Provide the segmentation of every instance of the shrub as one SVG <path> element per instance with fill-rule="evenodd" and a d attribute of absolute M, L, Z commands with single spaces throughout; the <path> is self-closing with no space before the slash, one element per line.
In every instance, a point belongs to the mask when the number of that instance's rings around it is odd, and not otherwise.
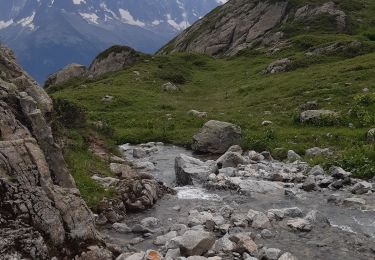
<path fill-rule="evenodd" d="M 70 101 L 66 99 L 58 98 L 53 99 L 54 110 L 52 118 L 53 118 L 53 125 L 58 126 L 58 125 L 62 126 L 66 128 L 83 128 L 86 124 L 86 113 L 85 109 Z"/>

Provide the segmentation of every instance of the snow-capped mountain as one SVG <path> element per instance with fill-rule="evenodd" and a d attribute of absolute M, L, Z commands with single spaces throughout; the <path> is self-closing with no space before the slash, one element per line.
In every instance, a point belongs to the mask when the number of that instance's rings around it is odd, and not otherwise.
<path fill-rule="evenodd" d="M 41 83 L 49 74 L 69 63 L 75 62 L 87 65 L 97 53 L 114 44 L 120 44 L 127 45 L 141 51 L 151 53 L 155 51 L 177 34 L 226 0 L 0 0 L 0 40 L 14 50 L 23 68 Z"/>

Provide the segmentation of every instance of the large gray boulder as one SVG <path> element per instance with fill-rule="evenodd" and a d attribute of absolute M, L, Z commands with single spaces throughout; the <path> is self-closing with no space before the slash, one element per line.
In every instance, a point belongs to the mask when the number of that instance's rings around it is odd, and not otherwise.
<path fill-rule="evenodd" d="M 222 154 L 226 152 L 232 145 L 240 144 L 241 140 L 241 129 L 240 127 L 230 123 L 219 121 L 214 120 L 210 120 L 193 136 L 192 145 L 192 149 L 198 152 L 209 153 Z"/>
<path fill-rule="evenodd" d="M 300 122 L 303 123 L 318 123 L 323 122 L 323 121 L 328 119 L 329 120 L 336 119 L 339 115 L 338 113 L 330 110 L 306 110 L 308 111 L 303 111 L 300 116 Z"/>
<path fill-rule="evenodd" d="M 84 77 L 86 74 L 87 70 L 85 66 L 78 64 L 69 64 L 62 69 L 54 73 L 48 77 L 45 83 L 45 87 L 47 88 L 51 86 L 55 86 L 66 82 L 72 79 L 80 77 Z"/>

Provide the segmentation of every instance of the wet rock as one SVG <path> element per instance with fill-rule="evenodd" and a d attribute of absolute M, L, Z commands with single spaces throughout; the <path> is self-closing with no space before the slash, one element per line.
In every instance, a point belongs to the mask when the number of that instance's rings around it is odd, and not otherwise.
<path fill-rule="evenodd" d="M 301 218 L 297 218 L 295 219 L 289 219 L 291 220 L 287 221 L 287 225 L 295 231 L 298 231 L 307 232 L 311 231 L 312 227 L 309 221 L 305 219 Z"/>
<path fill-rule="evenodd" d="M 193 136 L 192 147 L 193 150 L 199 152 L 207 152 L 211 153 L 220 154 L 224 153 L 233 145 L 239 144 L 241 140 L 241 131 L 240 127 L 230 123 L 212 120 L 210 120 L 200 129 L 198 133 Z"/>
<path fill-rule="evenodd" d="M 215 242 L 215 240 L 212 234 L 208 232 L 195 230 L 189 230 L 185 232 L 183 236 L 177 237 L 171 240 L 177 244 L 180 249 L 182 255 L 184 256 L 188 256 L 201 255 L 207 252 L 212 246 Z"/>
<path fill-rule="evenodd" d="M 247 227 L 249 223 L 248 222 L 248 218 L 246 214 L 240 213 L 233 213 L 231 216 L 231 221 L 235 226 L 242 227 Z"/>
<path fill-rule="evenodd" d="M 188 227 L 186 225 L 182 224 L 174 224 L 170 229 L 170 231 L 176 231 L 180 237 L 182 235 L 188 230 Z"/>
<path fill-rule="evenodd" d="M 260 259 L 269 260 L 278 260 L 281 254 L 281 250 L 276 248 L 262 248 L 259 253 L 259 255 Z"/>
<path fill-rule="evenodd" d="M 291 254 L 292 253 L 287 252 L 283 254 L 277 259 L 280 260 L 298 260 L 298 258 Z"/>
<path fill-rule="evenodd" d="M 268 218 L 264 213 L 250 209 L 247 215 L 252 227 L 255 228 L 262 229 L 271 228 L 271 224 Z"/>
<path fill-rule="evenodd" d="M 145 252 L 140 252 L 138 253 L 133 254 L 125 253 L 124 253 L 117 257 L 116 260 L 144 260 L 145 254 Z"/>
<path fill-rule="evenodd" d="M 225 218 L 230 218 L 230 217 L 234 210 L 231 206 L 227 205 L 223 206 L 223 207 L 219 209 L 219 213 Z"/>
<path fill-rule="evenodd" d="M 214 163 L 207 162 L 203 162 L 197 159 L 181 154 L 180 156 L 176 157 L 175 162 L 175 166 L 176 182 L 178 186 L 192 185 L 194 184 L 194 180 L 200 182 L 207 180 L 211 173 L 213 173 L 216 169 Z"/>
<path fill-rule="evenodd" d="M 235 249 L 233 250 L 241 254 L 245 252 L 246 252 L 252 255 L 256 255 L 258 250 L 258 248 L 257 246 L 251 237 L 250 234 L 246 233 L 238 233 L 230 236 L 230 240 L 234 242 L 236 245 Z"/>
<path fill-rule="evenodd" d="M 135 233 L 152 233 L 152 230 L 149 229 L 139 224 L 137 224 L 132 227 L 132 232 Z"/>
<path fill-rule="evenodd" d="M 297 154 L 297 153 L 292 150 L 289 150 L 287 154 L 287 158 L 289 162 L 292 162 L 301 160 L 301 156 Z"/>
<path fill-rule="evenodd" d="M 261 237 L 265 239 L 269 239 L 274 237 L 274 235 L 270 230 L 266 229 L 265 229 L 261 231 Z"/>
<path fill-rule="evenodd" d="M 338 113 L 328 110 L 306 110 L 308 111 L 303 111 L 300 116 L 300 119 L 301 123 L 318 123 L 324 120 L 329 119 L 334 119 L 338 117 Z"/>
<path fill-rule="evenodd" d="M 241 154 L 237 152 L 227 151 L 226 153 L 219 158 L 216 162 L 219 168 L 236 167 L 240 164 L 247 164 L 247 160 Z"/>
<path fill-rule="evenodd" d="M 75 256 L 75 260 L 90 260 L 94 259 L 101 260 L 112 260 L 113 258 L 113 254 L 108 250 L 102 247 L 96 246 L 90 246 L 89 248 L 88 246 L 88 251 L 83 252 L 80 256 L 76 257 Z"/>
<path fill-rule="evenodd" d="M 364 194 L 371 190 L 372 190 L 373 185 L 371 183 L 364 181 L 362 181 L 357 183 L 351 188 L 351 192 L 354 194 Z"/>
<path fill-rule="evenodd" d="M 161 236 L 156 237 L 155 241 L 154 239 L 154 244 L 159 246 L 164 245 L 169 241 L 174 238 L 178 236 L 177 232 L 175 231 L 171 231 L 166 234 Z"/>
<path fill-rule="evenodd" d="M 154 217 L 148 217 L 141 220 L 141 225 L 147 228 L 152 228 L 150 229 L 156 228 L 160 226 L 160 220 Z"/>
<path fill-rule="evenodd" d="M 305 152 L 305 156 L 310 157 L 325 156 L 329 156 L 333 154 L 331 150 L 328 148 L 323 148 L 315 147 L 313 148 L 307 149 Z"/>
<path fill-rule="evenodd" d="M 315 179 L 316 178 L 312 175 L 309 175 L 306 179 L 302 186 L 302 189 L 308 192 L 312 191 L 317 189 L 317 185 Z"/>
<path fill-rule="evenodd" d="M 259 181 L 250 179 L 246 179 L 238 177 L 230 177 L 232 178 L 228 178 L 228 181 L 237 186 L 240 187 L 241 190 L 245 192 L 252 192 L 266 194 L 266 193 L 275 194 L 283 194 L 284 190 L 282 185 L 276 182 L 264 181 Z"/>
<path fill-rule="evenodd" d="M 306 215 L 304 219 L 308 221 L 311 224 L 318 225 L 321 227 L 325 227 L 330 225 L 328 218 L 319 212 L 320 211 L 314 210 L 310 210 Z"/>
<path fill-rule="evenodd" d="M 314 166 L 311 170 L 310 170 L 308 174 L 311 175 L 315 176 L 324 175 L 325 173 L 324 169 L 319 165 Z"/>
<path fill-rule="evenodd" d="M 131 245 L 135 245 L 140 243 L 144 241 L 145 240 L 141 237 L 135 237 L 137 238 L 133 238 L 129 243 Z"/>
<path fill-rule="evenodd" d="M 334 180 L 329 186 L 329 187 L 337 190 L 343 188 L 344 184 L 343 185 L 343 180 L 339 179 L 341 180 Z"/>
<path fill-rule="evenodd" d="M 330 167 L 329 172 L 332 177 L 336 179 L 344 179 L 351 176 L 351 174 L 350 172 L 346 172 L 345 170 L 340 167 L 335 166 L 331 166 L 333 167 Z"/>
<path fill-rule="evenodd" d="M 354 198 L 347 198 L 343 200 L 343 205 L 346 206 L 362 206 L 366 204 L 366 201 L 365 200 L 361 198 L 357 198 L 353 197 Z"/>
<path fill-rule="evenodd" d="M 169 249 L 166 254 L 165 256 L 165 260 L 172 260 L 176 259 L 181 256 L 180 251 L 180 249 L 178 248 L 176 249 Z"/>
<path fill-rule="evenodd" d="M 196 210 L 191 210 L 189 213 L 188 220 L 189 218 L 189 226 L 203 225 L 207 222 L 205 221 L 211 220 L 213 219 L 213 215 L 209 212 L 205 212 L 207 211 L 200 212 Z"/>
<path fill-rule="evenodd" d="M 116 232 L 123 233 L 131 233 L 132 231 L 132 229 L 124 223 L 114 223 L 112 226 L 112 227 Z"/>
<path fill-rule="evenodd" d="M 236 247 L 236 243 L 231 240 L 230 237 L 231 237 L 228 233 L 221 238 L 217 240 L 216 241 L 213 246 L 212 249 L 214 252 L 229 252 L 234 251 Z"/>

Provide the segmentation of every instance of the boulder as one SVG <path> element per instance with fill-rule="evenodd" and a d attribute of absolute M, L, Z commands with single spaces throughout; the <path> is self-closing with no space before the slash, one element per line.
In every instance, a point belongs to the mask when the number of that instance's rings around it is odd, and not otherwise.
<path fill-rule="evenodd" d="M 77 78 L 81 78 L 85 76 L 87 72 L 87 70 L 85 66 L 78 64 L 70 64 L 53 74 L 48 77 L 45 83 L 44 87 L 47 88 L 49 87 L 58 85 L 67 82 L 72 79 Z"/>
<path fill-rule="evenodd" d="M 258 248 L 257 246 L 251 237 L 248 233 L 236 233 L 238 234 L 231 235 L 229 239 L 233 242 L 235 243 L 235 247 L 234 251 L 239 253 L 241 254 L 245 252 L 249 253 L 252 255 L 256 255 L 258 250 Z"/>
<path fill-rule="evenodd" d="M 351 192 L 354 194 L 364 194 L 372 190 L 373 185 L 371 183 L 364 181 L 362 181 L 357 183 L 351 188 Z"/>
<path fill-rule="evenodd" d="M 240 127 L 230 123 L 212 120 L 210 120 L 193 136 L 192 145 L 192 149 L 197 152 L 211 153 L 218 154 L 222 154 L 226 152 L 232 145 L 240 144 L 241 140 L 241 131 Z"/>
<path fill-rule="evenodd" d="M 300 155 L 299 155 L 295 152 L 293 150 L 289 150 L 287 154 L 287 158 L 289 162 L 301 161 L 300 160 L 302 159 Z"/>
<path fill-rule="evenodd" d="M 308 192 L 312 191 L 317 189 L 317 184 L 314 176 L 313 175 L 309 175 L 306 179 L 302 186 L 302 189 Z"/>
<path fill-rule="evenodd" d="M 336 179 L 340 179 L 342 180 L 351 176 L 351 173 L 346 171 L 340 167 L 332 166 L 331 168 L 330 166 L 329 172 L 331 176 L 332 177 Z"/>
<path fill-rule="evenodd" d="M 208 179 L 211 173 L 214 173 L 216 170 L 216 166 L 215 162 L 211 161 L 205 162 L 201 161 L 198 159 L 182 154 L 180 156 L 176 157 L 175 162 L 175 167 L 176 181 L 177 185 L 182 186 L 189 185 L 193 185 L 194 181 L 202 182 Z"/>
<path fill-rule="evenodd" d="M 336 112 L 329 110 L 306 110 L 308 111 L 303 111 L 300 116 L 300 122 L 303 123 L 319 123 L 325 120 L 330 120 L 338 118 L 339 114 Z"/>
<path fill-rule="evenodd" d="M 231 167 L 235 168 L 240 164 L 245 165 L 243 164 L 247 164 L 247 159 L 240 154 L 242 153 L 229 151 L 232 149 L 229 149 L 229 150 L 218 159 L 217 158 L 216 164 L 217 164 L 219 169 L 222 168 L 226 168 Z"/>
<path fill-rule="evenodd" d="M 287 221 L 287 225 L 295 231 L 297 231 L 308 232 L 312 230 L 312 228 L 311 224 L 308 220 L 301 218 L 296 218 L 294 219 L 289 219 L 291 220 Z"/>
<path fill-rule="evenodd" d="M 131 66 L 140 59 L 140 54 L 133 49 L 129 47 L 125 46 L 120 46 L 116 45 L 109 48 L 98 55 L 93 61 L 90 66 L 87 73 L 95 77 L 111 72 L 117 71 Z"/>
<path fill-rule="evenodd" d="M 324 169 L 319 165 L 314 166 L 311 170 L 310 170 L 308 174 L 313 176 L 317 176 L 324 175 L 325 173 Z"/>
<path fill-rule="evenodd" d="M 272 74 L 276 73 L 283 72 L 287 71 L 288 67 L 292 63 L 290 59 L 286 58 L 278 60 L 277 60 L 273 62 L 265 69 L 264 73 L 268 74 Z"/>
<path fill-rule="evenodd" d="M 249 220 L 253 228 L 262 229 L 268 229 L 272 227 L 267 215 L 261 212 L 250 209 L 247 215 L 247 217 Z"/>
<path fill-rule="evenodd" d="M 212 234 L 208 232 L 200 230 L 189 230 L 185 232 L 183 236 L 177 237 L 171 240 L 180 248 L 181 254 L 181 255 L 186 256 L 197 256 L 202 255 L 208 251 L 212 246 L 215 242 L 215 240 Z"/>

